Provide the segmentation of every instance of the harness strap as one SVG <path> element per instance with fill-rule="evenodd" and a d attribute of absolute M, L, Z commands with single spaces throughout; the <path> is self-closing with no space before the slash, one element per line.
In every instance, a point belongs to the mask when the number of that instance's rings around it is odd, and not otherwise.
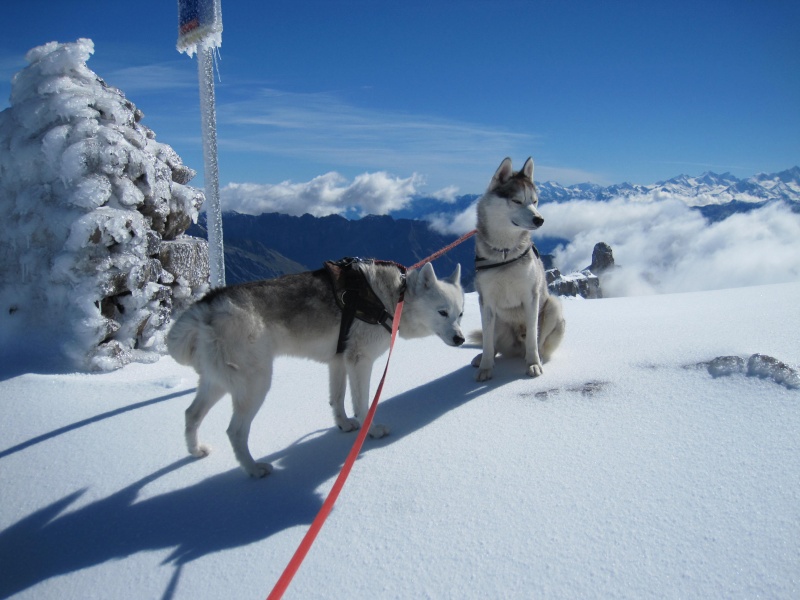
<path fill-rule="evenodd" d="M 476 255 L 475 261 L 476 263 L 475 270 L 483 270 L 505 266 L 513 263 L 527 255 L 532 250 L 537 258 L 540 258 L 540 254 L 533 241 L 530 246 L 526 250 L 516 257 L 512 259 L 497 263 L 493 263 L 485 265 L 479 265 L 477 262 L 489 260 L 489 259 L 482 257 Z"/>
<path fill-rule="evenodd" d="M 393 315 L 387 311 L 384 305 L 372 289 L 362 270 L 354 267 L 358 263 L 370 263 L 378 265 L 389 265 L 397 268 L 401 271 L 402 281 L 399 300 L 403 300 L 405 289 L 405 268 L 396 263 L 385 261 L 367 260 L 356 258 L 347 257 L 337 261 L 326 261 L 324 265 L 329 275 L 337 304 L 342 312 L 342 316 L 337 344 L 337 355 L 344 352 L 348 335 L 353 322 L 356 318 L 370 324 L 379 324 L 391 334 Z"/>
<path fill-rule="evenodd" d="M 346 304 L 342 309 L 342 315 L 337 343 L 337 348 L 336 353 L 340 354 L 344 352 L 348 335 L 355 317 L 356 310 L 354 302 L 348 305 Z"/>

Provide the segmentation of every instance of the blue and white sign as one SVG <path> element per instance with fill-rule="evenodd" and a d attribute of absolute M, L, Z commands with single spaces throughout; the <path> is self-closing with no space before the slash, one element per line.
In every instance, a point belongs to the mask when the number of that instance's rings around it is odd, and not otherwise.
<path fill-rule="evenodd" d="M 190 57 L 196 52 L 198 42 L 210 47 L 221 47 L 222 20 L 221 13 L 221 0 L 178 0 L 179 26 L 177 49 L 182 52 L 186 52 Z"/>

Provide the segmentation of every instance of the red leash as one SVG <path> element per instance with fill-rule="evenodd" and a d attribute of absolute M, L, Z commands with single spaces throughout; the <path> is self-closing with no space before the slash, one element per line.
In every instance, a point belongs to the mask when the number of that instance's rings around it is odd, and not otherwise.
<path fill-rule="evenodd" d="M 420 261 L 407 269 L 411 270 L 419 268 L 425 264 L 434 260 L 462 243 L 477 233 L 477 229 L 475 229 L 463 235 L 452 243 L 436 252 L 430 256 Z"/>
<path fill-rule="evenodd" d="M 386 377 L 403 307 L 402 299 L 396 306 L 393 322 L 389 351 L 385 368 L 377 389 L 375 396 L 354 443 L 332 488 L 315 518 L 290 561 L 269 596 L 266 600 L 276 600 L 282 597 L 300 566 L 325 521 L 330 513 L 359 454 L 367 435 L 374 416 Z"/>
<path fill-rule="evenodd" d="M 387 374 L 389 365 L 401 317 L 404 302 L 401 298 L 396 307 L 393 318 L 389 352 L 383 374 L 378 385 L 374 398 L 354 443 L 333 486 L 308 530 L 278 581 L 266 600 L 277 600 L 282 597 L 299 568 L 331 511 L 360 452 L 374 417 Z M 416 269 L 431 261 L 436 259 L 474 235 L 477 230 L 473 230 L 435 253 L 412 266 L 408 270 Z"/>

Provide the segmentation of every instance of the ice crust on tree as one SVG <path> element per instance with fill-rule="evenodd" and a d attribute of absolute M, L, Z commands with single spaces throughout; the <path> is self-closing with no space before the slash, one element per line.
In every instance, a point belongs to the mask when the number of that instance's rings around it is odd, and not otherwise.
<path fill-rule="evenodd" d="M 203 192 L 187 185 L 195 174 L 169 145 L 157 142 L 154 133 L 140 122 L 144 115 L 119 90 L 108 85 L 85 65 L 95 48 L 88 38 L 72 43 L 51 42 L 30 50 L 26 56 L 29 65 L 13 77 L 9 108 L 0 113 L 0 307 L 15 318 L 55 331 L 63 350 L 77 368 L 85 370 L 112 370 L 132 361 L 156 360 L 165 350 L 164 339 L 173 308 L 197 298 L 208 289 L 208 254 L 206 241 L 183 235 L 203 203 Z"/>

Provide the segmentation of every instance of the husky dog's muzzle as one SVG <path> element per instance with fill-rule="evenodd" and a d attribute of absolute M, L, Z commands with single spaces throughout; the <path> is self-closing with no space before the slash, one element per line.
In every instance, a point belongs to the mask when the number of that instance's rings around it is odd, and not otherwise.
<path fill-rule="evenodd" d="M 531 215 L 530 219 L 522 222 L 518 222 L 515 218 L 511 221 L 514 226 L 530 230 L 535 230 L 542 226 L 544 222 L 544 218 L 537 214 L 535 215 Z"/>
<path fill-rule="evenodd" d="M 520 206 L 516 210 L 512 211 L 509 215 L 511 223 L 516 227 L 522 228 L 528 230 L 533 230 L 537 229 L 543 225 L 544 219 L 533 204 Z"/>
<path fill-rule="evenodd" d="M 439 334 L 440 339 L 449 346 L 461 346 L 465 341 L 464 335 L 459 331 L 452 334 L 452 337 L 446 337 L 449 335 L 447 333 Z"/>

